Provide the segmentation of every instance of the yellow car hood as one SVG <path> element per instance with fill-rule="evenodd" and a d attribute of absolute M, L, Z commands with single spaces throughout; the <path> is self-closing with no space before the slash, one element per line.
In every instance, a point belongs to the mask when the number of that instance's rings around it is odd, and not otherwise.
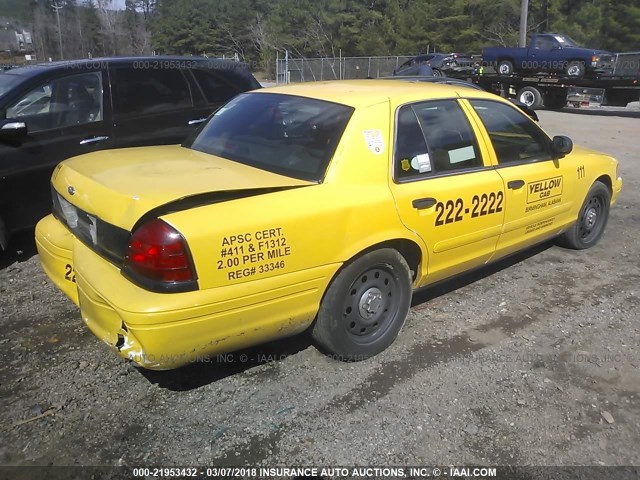
<path fill-rule="evenodd" d="M 220 192 L 256 193 L 265 189 L 311 185 L 311 182 L 280 175 L 204 153 L 175 145 L 171 146 L 144 147 L 99 151 L 66 160 L 58 166 L 52 177 L 52 182 L 56 191 L 75 206 L 112 224 L 130 231 L 140 217 L 151 210 L 189 197 Z"/>

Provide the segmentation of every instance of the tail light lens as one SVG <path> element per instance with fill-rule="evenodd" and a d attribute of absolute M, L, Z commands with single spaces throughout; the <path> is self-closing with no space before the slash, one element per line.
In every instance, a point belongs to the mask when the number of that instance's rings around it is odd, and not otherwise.
<path fill-rule="evenodd" d="M 197 279 L 192 259 L 187 244 L 180 233 L 162 220 L 154 219 L 144 224 L 135 231 L 130 239 L 124 262 L 122 273 L 135 283 L 149 290 L 161 292 L 183 292 L 197 289 Z"/>

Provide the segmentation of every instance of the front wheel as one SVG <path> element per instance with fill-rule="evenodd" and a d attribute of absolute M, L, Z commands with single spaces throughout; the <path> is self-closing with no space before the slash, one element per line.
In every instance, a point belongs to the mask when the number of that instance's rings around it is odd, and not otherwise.
<path fill-rule="evenodd" d="M 566 69 L 566 73 L 569 77 L 576 78 L 583 78 L 585 74 L 585 70 L 586 70 L 584 62 L 580 61 L 573 61 L 568 63 Z"/>
<path fill-rule="evenodd" d="M 579 250 L 589 248 L 596 244 L 602 235 L 606 226 L 608 220 L 611 195 L 609 189 L 602 182 L 596 181 L 588 193 L 583 204 L 576 222 L 571 228 L 559 237 L 559 243 L 566 247 Z"/>
<path fill-rule="evenodd" d="M 312 336 L 322 349 L 342 360 L 349 361 L 360 361 L 380 353 L 393 343 L 405 321 L 410 305 L 412 286 L 410 270 L 404 257 L 396 250 L 384 248 L 363 255 L 345 266 L 338 274 L 329 287 L 321 303 L 317 319 L 312 330 Z"/>

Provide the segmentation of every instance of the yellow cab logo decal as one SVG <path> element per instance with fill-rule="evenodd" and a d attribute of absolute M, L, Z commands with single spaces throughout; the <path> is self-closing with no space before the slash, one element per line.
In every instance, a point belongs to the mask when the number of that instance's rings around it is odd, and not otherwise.
<path fill-rule="evenodd" d="M 562 195 L 563 187 L 563 177 L 561 176 L 555 177 L 528 183 L 527 186 L 527 205 L 526 210 L 527 212 L 553 205 L 561 201 L 559 197 Z"/>

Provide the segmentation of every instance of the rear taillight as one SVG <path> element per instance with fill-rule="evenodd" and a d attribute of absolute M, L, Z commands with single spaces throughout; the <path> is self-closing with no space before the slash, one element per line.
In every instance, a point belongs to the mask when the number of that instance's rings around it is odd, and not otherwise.
<path fill-rule="evenodd" d="M 123 267 L 123 274 L 141 286 L 154 291 L 184 291 L 197 289 L 195 269 L 186 242 L 180 233 L 162 220 L 154 219 L 137 228 L 130 239 Z"/>

